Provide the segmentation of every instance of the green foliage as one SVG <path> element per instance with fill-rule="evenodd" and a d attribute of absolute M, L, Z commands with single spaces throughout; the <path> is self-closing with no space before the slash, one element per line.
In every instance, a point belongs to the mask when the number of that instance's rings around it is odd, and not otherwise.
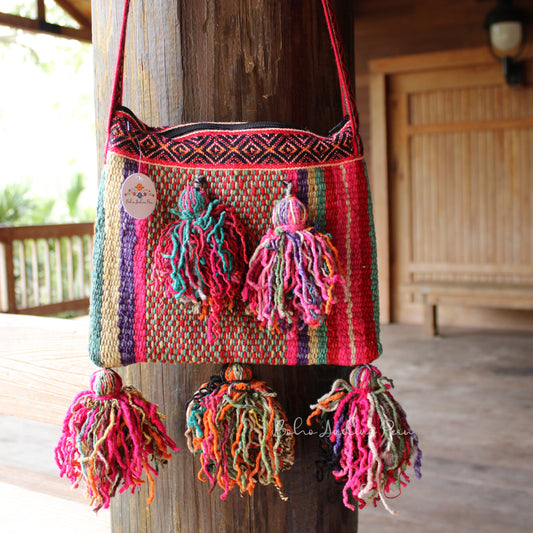
<path fill-rule="evenodd" d="M 71 182 L 65 192 L 65 198 L 42 198 L 30 195 L 30 185 L 26 183 L 16 183 L 10 184 L 0 189 L 0 225 L 21 225 L 44 224 L 56 222 L 81 222 L 94 220 L 95 214 L 94 208 L 84 208 L 80 206 L 80 199 L 85 187 L 85 175 L 78 173 L 72 177 Z M 59 214 L 54 213 L 55 207 L 59 208 Z M 62 212 L 68 215 L 61 214 Z"/>
<path fill-rule="evenodd" d="M 80 204 L 81 196 L 85 189 L 85 175 L 78 172 L 71 179 L 69 186 L 66 191 L 65 201 L 68 212 L 69 221 L 74 222 L 82 222 L 95 220 L 95 209 L 91 207 L 87 208 L 82 208 Z"/>
<path fill-rule="evenodd" d="M 85 188 L 84 180 L 84 176 L 80 173 L 76 173 L 72 178 L 69 186 L 66 191 L 66 202 L 68 210 L 69 215 L 72 219 L 76 218 L 76 214 L 79 200 L 81 194 Z"/>
<path fill-rule="evenodd" d="M 30 185 L 26 183 L 15 183 L 7 186 L 0 190 L 0 225 L 13 225 L 22 221 L 31 213 L 33 206 L 33 200 L 27 196 L 30 189 Z"/>
<path fill-rule="evenodd" d="M 31 213 L 28 219 L 28 224 L 48 224 L 52 218 L 52 214 L 56 203 L 56 198 L 33 198 L 33 208 Z"/>
<path fill-rule="evenodd" d="M 0 225 L 16 225 L 43 224 L 49 222 L 56 202 L 53 198 L 38 198 L 29 196 L 30 186 L 28 183 L 15 183 L 6 186 L 0 190 Z"/>

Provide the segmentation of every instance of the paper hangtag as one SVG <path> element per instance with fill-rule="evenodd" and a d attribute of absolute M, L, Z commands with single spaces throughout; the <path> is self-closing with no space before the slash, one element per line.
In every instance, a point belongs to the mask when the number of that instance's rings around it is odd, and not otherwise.
<path fill-rule="evenodd" d="M 122 204 L 126 212 L 131 216 L 137 219 L 143 219 L 149 217 L 155 209 L 157 201 L 157 193 L 153 181 L 147 176 L 141 173 L 136 173 L 129 176 L 123 183 L 121 193 L 121 198 Z"/>

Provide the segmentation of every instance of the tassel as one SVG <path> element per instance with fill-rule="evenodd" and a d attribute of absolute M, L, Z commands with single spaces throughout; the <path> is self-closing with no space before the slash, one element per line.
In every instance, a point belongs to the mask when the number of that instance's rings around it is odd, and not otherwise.
<path fill-rule="evenodd" d="M 320 233 L 314 227 L 307 227 L 307 209 L 291 192 L 290 184 L 285 197 L 275 205 L 272 218 L 275 229 L 269 228 L 261 240 L 251 259 L 243 293 L 243 299 L 247 304 L 247 311 L 255 316 L 264 325 L 285 330 L 300 326 L 304 323 L 313 328 L 320 327 L 335 301 L 333 295 L 335 283 L 345 283 L 340 272 L 338 253 L 332 244 L 329 235 Z"/>
<path fill-rule="evenodd" d="M 171 208 L 171 212 L 179 217 L 179 221 L 171 223 L 165 228 L 155 249 L 152 275 L 156 291 L 164 291 L 168 297 L 173 297 L 181 302 L 192 305 L 195 312 L 203 318 L 209 314 L 208 323 L 208 341 L 212 343 L 216 335 L 221 313 L 224 308 L 231 308 L 242 284 L 247 263 L 245 236 L 245 230 L 233 209 L 223 204 L 218 200 L 209 201 L 203 187 L 206 178 L 196 175 L 193 186 L 187 186 L 180 196 L 177 210 Z"/>
<path fill-rule="evenodd" d="M 149 504 L 154 498 L 154 477 L 171 456 L 167 448 L 177 451 L 178 447 L 167 435 L 162 422 L 164 416 L 133 387 L 123 387 L 121 377 L 112 369 L 104 369 L 94 373 L 91 379 L 91 389 L 78 394 L 71 405 L 63 423 L 62 435 L 55 450 L 55 457 L 62 476 L 66 475 L 75 489 L 83 481 L 86 485 L 86 492 L 95 511 L 109 507 L 110 498 L 131 488 L 131 493 L 144 482 L 141 478 L 144 471 L 149 482 Z"/>
<path fill-rule="evenodd" d="M 251 369 L 239 364 L 230 364 L 222 376 L 214 376 L 196 392 L 188 404 L 186 417 L 187 423 L 186 435 L 190 451 L 194 454 L 200 454 L 201 467 L 198 476 L 201 481 L 209 481 L 212 490 L 217 483 L 224 490 L 220 499 L 226 499 L 229 491 L 237 485 L 241 493 L 248 492 L 251 496 L 257 482 L 265 485 L 274 484 L 282 500 L 288 500 L 281 490 L 280 472 L 290 469 L 294 461 L 294 434 L 273 392 L 262 382 L 252 378 Z"/>
<path fill-rule="evenodd" d="M 418 446 L 418 438 L 408 425 L 405 412 L 390 393 L 392 382 L 371 365 L 360 365 L 350 373 L 350 383 L 340 379 L 334 383 L 331 390 L 311 406 L 312 412 L 307 421 L 308 426 L 314 421 L 320 424 L 319 432 L 322 442 L 323 463 L 327 465 L 337 480 L 344 482 L 343 499 L 345 506 L 354 511 L 355 507 L 350 501 L 350 496 L 363 508 L 367 502 L 373 502 L 375 507 L 380 499 L 391 514 L 398 514 L 389 507 L 384 499 L 397 497 L 409 481 L 406 469 L 415 453 L 414 471 L 417 478 L 421 478 L 421 463 L 422 453 Z"/>

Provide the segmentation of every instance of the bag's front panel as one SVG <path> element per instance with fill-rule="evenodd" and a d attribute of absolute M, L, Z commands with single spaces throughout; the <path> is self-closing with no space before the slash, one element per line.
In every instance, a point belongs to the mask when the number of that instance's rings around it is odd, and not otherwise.
<path fill-rule="evenodd" d="M 287 364 L 351 364 L 373 361 L 379 353 L 378 323 L 371 218 L 364 164 L 360 159 L 337 164 L 285 170 L 230 169 L 205 169 L 207 194 L 234 208 L 248 231 L 251 252 L 271 225 L 271 216 L 275 202 L 283 197 L 287 182 L 291 182 L 297 196 L 308 208 L 310 226 L 317 223 L 318 231 L 329 233 L 338 251 L 347 284 L 338 287 L 335 295 L 336 303 L 323 325 L 316 329 L 305 327 L 293 335 L 260 327 L 252 316 L 246 315 L 241 300 L 222 314 L 218 335 L 212 344 L 207 341 L 207 321 L 200 319 L 192 308 L 156 290 L 152 281 L 152 261 L 154 250 L 163 229 L 177 217 L 171 213 L 184 186 L 191 184 L 197 169 L 143 163 L 140 170 L 151 178 L 158 192 L 157 208 L 148 219 L 137 220 L 127 214 L 121 204 L 120 189 L 124 180 L 139 169 L 139 161 L 109 152 L 102 187 L 95 243 L 95 272 L 102 270 L 102 278 L 94 283 L 91 310 L 92 319 L 91 358 L 101 366 L 116 366 L 145 361 L 204 362 L 241 361 L 251 363 Z"/>

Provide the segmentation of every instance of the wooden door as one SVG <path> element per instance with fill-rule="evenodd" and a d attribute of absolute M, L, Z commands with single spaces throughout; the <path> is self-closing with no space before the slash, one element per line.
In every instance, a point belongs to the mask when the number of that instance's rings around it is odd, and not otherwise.
<path fill-rule="evenodd" d="M 373 109 L 372 166 L 375 174 L 376 210 L 379 250 L 385 256 L 381 261 L 382 281 L 385 316 L 390 303 L 390 318 L 397 322 L 416 323 L 422 321 L 422 308 L 408 288 L 410 283 L 430 281 L 515 284 L 532 284 L 533 279 L 533 63 L 530 47 L 524 67 L 526 82 L 524 87 L 510 88 L 506 85 L 497 62 L 484 50 L 475 50 L 423 55 L 373 62 Z M 442 320 L 449 323 L 506 325 L 531 324 L 531 314 L 455 307 L 443 310 Z"/>

